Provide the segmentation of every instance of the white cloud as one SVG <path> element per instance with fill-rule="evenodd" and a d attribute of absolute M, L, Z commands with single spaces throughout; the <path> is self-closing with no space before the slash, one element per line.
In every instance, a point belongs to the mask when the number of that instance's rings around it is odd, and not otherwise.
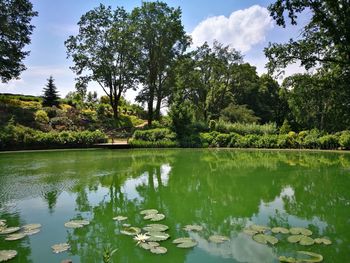
<path fill-rule="evenodd" d="M 215 40 L 216 40 L 226 45 L 230 45 L 241 52 L 246 52 L 250 50 L 252 46 L 263 42 L 268 31 L 273 28 L 273 23 L 271 18 L 267 9 L 258 5 L 254 5 L 246 9 L 235 11 L 228 17 L 222 16 L 217 16 L 208 18 L 200 23 L 192 32 L 193 44 L 196 46 L 200 46 L 206 41 L 211 44 Z"/>

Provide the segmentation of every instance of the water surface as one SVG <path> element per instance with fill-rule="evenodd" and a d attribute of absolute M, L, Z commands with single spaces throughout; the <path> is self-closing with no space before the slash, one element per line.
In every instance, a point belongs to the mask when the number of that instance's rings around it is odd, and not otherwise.
<path fill-rule="evenodd" d="M 265 151 L 179 149 L 175 150 L 88 150 L 6 153 L 0 154 L 0 219 L 6 219 L 10 226 L 38 223 L 42 224 L 41 233 L 16 241 L 6 241 L 0 235 L 0 249 L 16 249 L 19 255 L 10 262 L 59 262 L 64 259 L 71 259 L 75 262 L 102 262 L 103 248 L 109 245 L 118 249 L 111 262 L 216 262 L 249 262 L 253 263 L 278 262 L 277 255 L 287 255 L 299 249 L 323 254 L 325 262 L 348 262 L 350 247 L 350 155 L 345 153 Z M 121 225 L 111 219 L 117 215 L 126 215 L 130 224 L 141 227 L 149 223 L 140 216 L 139 211 L 154 207 L 167 216 L 161 223 L 169 226 L 171 238 L 161 244 L 168 249 L 167 255 L 156 255 L 135 246 L 133 239 L 120 233 Z M 244 227 L 252 223 L 273 226 L 291 227 L 295 226 L 306 227 L 313 231 L 313 237 L 328 236 L 333 242 L 331 246 L 317 245 L 306 247 L 286 242 L 284 237 L 275 247 L 258 244 L 242 233 Z M 200 244 L 192 249 L 178 249 L 171 243 L 171 239 L 188 235 L 182 228 L 185 224 L 200 224 L 205 227 L 201 233 L 189 233 Z M 77 217 L 91 220 L 90 226 L 73 230 L 65 228 L 64 223 Z M 59 254 L 52 254 L 51 245 L 68 241 L 72 250 Z M 221 234 L 229 237 L 231 241 L 218 245 L 207 241 L 211 234 Z"/>

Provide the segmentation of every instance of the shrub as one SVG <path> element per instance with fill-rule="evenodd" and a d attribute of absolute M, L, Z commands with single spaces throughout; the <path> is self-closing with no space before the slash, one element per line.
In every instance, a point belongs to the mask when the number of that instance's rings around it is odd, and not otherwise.
<path fill-rule="evenodd" d="M 133 139 L 138 140 L 149 141 L 153 142 L 161 140 L 175 140 L 176 138 L 176 134 L 169 129 L 167 128 L 155 128 L 157 129 L 143 130 L 136 130 L 133 135 Z"/>
<path fill-rule="evenodd" d="M 321 138 L 321 134 L 319 130 L 315 129 L 311 130 L 310 130 L 301 141 L 301 146 L 304 148 L 311 149 L 315 149 L 320 148 L 319 139 L 320 136 Z"/>
<path fill-rule="evenodd" d="M 179 146 L 177 142 L 175 141 L 166 140 L 152 141 L 147 141 L 134 139 L 130 139 L 129 142 L 130 145 L 135 148 L 170 148 L 177 147 Z"/>
<path fill-rule="evenodd" d="M 213 146 L 220 147 L 228 147 L 228 145 L 230 142 L 231 138 L 230 134 L 220 134 L 218 135 L 214 138 L 212 142 Z"/>
<path fill-rule="evenodd" d="M 215 131 L 216 127 L 216 123 L 215 120 L 210 120 L 209 123 L 209 130 L 211 131 Z"/>
<path fill-rule="evenodd" d="M 49 118 L 47 114 L 44 110 L 39 110 L 35 112 L 35 121 L 41 124 L 47 124 L 49 122 Z"/>
<path fill-rule="evenodd" d="M 292 130 L 290 125 L 289 124 L 288 120 L 285 119 L 281 127 L 280 128 L 280 134 L 287 134 Z"/>
<path fill-rule="evenodd" d="M 230 133 L 232 132 L 237 133 L 241 135 L 254 134 L 258 135 L 269 134 L 277 134 L 278 132 L 276 124 L 272 123 L 261 125 L 253 123 L 251 124 L 234 123 L 224 122 L 223 120 L 219 120 L 216 124 L 215 130 L 222 133 Z"/>
<path fill-rule="evenodd" d="M 261 135 L 257 143 L 259 148 L 278 148 L 278 135 Z"/>
<path fill-rule="evenodd" d="M 345 148 L 346 149 L 350 149 L 350 131 L 345 131 L 343 132 L 342 132 L 340 136 L 339 141 L 340 146 Z"/>
<path fill-rule="evenodd" d="M 319 144 L 322 149 L 336 149 L 340 146 L 339 142 L 339 138 L 335 135 L 325 135 L 319 138 Z"/>
<path fill-rule="evenodd" d="M 213 141 L 220 133 L 219 133 L 215 131 L 211 132 L 199 133 L 199 137 L 201 142 L 201 145 L 204 147 L 212 146 L 213 145 Z"/>

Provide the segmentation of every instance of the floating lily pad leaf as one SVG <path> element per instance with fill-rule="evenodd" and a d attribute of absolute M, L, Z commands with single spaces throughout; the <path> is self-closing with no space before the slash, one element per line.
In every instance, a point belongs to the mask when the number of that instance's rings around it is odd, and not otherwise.
<path fill-rule="evenodd" d="M 164 247 L 159 246 L 157 247 L 153 247 L 149 250 L 153 253 L 156 254 L 165 254 L 167 251 L 168 250 Z"/>
<path fill-rule="evenodd" d="M 151 248 L 151 246 L 147 243 L 140 243 L 139 246 L 144 249 L 146 250 L 150 250 Z"/>
<path fill-rule="evenodd" d="M 276 237 L 269 235 L 265 235 L 265 237 L 268 243 L 272 244 L 270 245 L 276 245 L 274 244 L 278 243 L 278 239 Z"/>
<path fill-rule="evenodd" d="M 152 247 L 157 247 L 161 245 L 157 242 L 148 242 L 148 244 Z"/>
<path fill-rule="evenodd" d="M 186 242 L 193 241 L 193 239 L 189 237 L 180 237 L 182 238 L 178 238 L 174 240 L 173 241 L 174 244 L 178 244 Z"/>
<path fill-rule="evenodd" d="M 130 224 L 125 223 L 121 225 L 125 228 L 128 227 L 129 227 L 132 225 Z"/>
<path fill-rule="evenodd" d="M 291 263 L 296 263 L 297 261 L 296 259 L 292 257 L 280 256 L 279 259 L 280 262 Z"/>
<path fill-rule="evenodd" d="M 292 243 L 296 243 L 300 241 L 303 236 L 304 235 L 292 235 L 288 237 L 287 240 L 288 242 Z"/>
<path fill-rule="evenodd" d="M 312 235 L 312 231 L 309 230 L 309 229 L 298 227 L 294 227 L 296 228 L 292 228 L 289 230 L 291 234 L 296 235 L 301 234 L 305 236 L 310 236 Z"/>
<path fill-rule="evenodd" d="M 32 235 L 36 234 L 40 232 L 40 229 L 27 229 L 29 230 L 25 230 L 22 232 L 26 235 Z"/>
<path fill-rule="evenodd" d="M 75 224 L 80 224 L 86 226 L 84 225 L 88 225 L 91 223 L 87 220 L 72 220 L 69 222 L 77 223 Z"/>
<path fill-rule="evenodd" d="M 144 210 L 139 213 L 143 215 L 157 214 L 158 212 L 158 210 L 154 209 L 146 209 L 148 210 Z"/>
<path fill-rule="evenodd" d="M 271 229 L 272 232 L 276 234 L 278 233 L 285 234 L 289 234 L 289 230 L 287 228 L 279 227 L 275 227 Z"/>
<path fill-rule="evenodd" d="M 0 221 L 0 227 L 2 227 L 6 226 L 6 220 L 2 219 Z"/>
<path fill-rule="evenodd" d="M 81 228 L 85 226 L 81 224 L 79 224 L 75 222 L 69 221 L 71 222 L 67 222 L 63 225 L 68 228 Z"/>
<path fill-rule="evenodd" d="M 318 244 L 323 244 L 328 245 L 332 244 L 332 241 L 324 237 L 322 238 L 318 238 L 314 239 L 315 243 Z"/>
<path fill-rule="evenodd" d="M 9 260 L 15 257 L 16 257 L 17 253 L 17 251 L 13 250 L 0 250 L 0 262 L 4 262 Z"/>
<path fill-rule="evenodd" d="M 123 221 L 127 219 L 129 217 L 121 216 L 120 216 L 113 217 L 113 220 L 118 221 Z"/>
<path fill-rule="evenodd" d="M 199 225 L 186 225 L 183 229 L 186 231 L 198 231 L 198 232 L 203 230 L 203 227 Z"/>
<path fill-rule="evenodd" d="M 214 243 L 222 243 L 226 241 L 229 241 L 229 238 L 224 236 L 218 235 L 213 235 L 209 237 L 209 241 L 213 242 Z"/>
<path fill-rule="evenodd" d="M 302 237 L 299 242 L 300 246 L 301 245 L 307 246 L 312 245 L 314 244 L 314 240 L 311 238 L 307 236 L 302 236 Z"/>
<path fill-rule="evenodd" d="M 252 236 L 259 233 L 259 232 L 256 231 L 249 228 L 245 228 L 243 231 L 244 233 L 250 236 Z"/>
<path fill-rule="evenodd" d="M 147 234 L 151 237 L 147 240 L 154 242 L 167 240 L 170 236 L 169 234 L 162 232 L 148 232 Z"/>
<path fill-rule="evenodd" d="M 137 234 L 141 233 L 141 229 L 137 227 L 127 227 L 120 231 L 121 234 L 132 236 L 135 235 L 139 235 Z"/>
<path fill-rule="evenodd" d="M 51 247 L 52 248 L 54 253 L 60 253 L 66 251 L 70 249 L 70 245 L 67 243 L 59 243 L 61 244 L 56 244 Z"/>
<path fill-rule="evenodd" d="M 163 214 L 149 214 L 145 216 L 144 219 L 154 221 L 160 221 L 164 219 L 165 217 L 165 215 Z"/>
<path fill-rule="evenodd" d="M 162 232 L 168 230 L 169 228 L 168 226 L 160 224 L 150 224 L 146 226 L 142 229 L 149 232 Z"/>
<path fill-rule="evenodd" d="M 250 229 L 257 231 L 257 232 L 262 233 L 270 229 L 269 227 L 260 225 L 252 225 L 251 224 Z"/>
<path fill-rule="evenodd" d="M 9 241 L 13 241 L 21 239 L 27 236 L 25 235 L 27 234 L 21 233 L 14 233 L 16 234 L 11 234 L 6 237 L 5 240 Z"/>
<path fill-rule="evenodd" d="M 309 259 L 303 259 L 296 262 L 306 262 L 315 263 L 322 262 L 323 260 L 323 256 L 319 254 L 311 252 L 305 251 L 297 251 L 297 253 L 307 255 L 314 258 Z"/>
<path fill-rule="evenodd" d="M 22 227 L 24 231 L 28 230 L 32 230 L 41 228 L 41 224 L 29 224 L 22 226 Z"/>
<path fill-rule="evenodd" d="M 192 240 L 190 241 L 184 242 L 177 245 L 178 248 L 191 248 L 197 246 L 198 244 L 196 241 Z"/>
<path fill-rule="evenodd" d="M 10 234 L 16 232 L 20 230 L 20 227 L 10 227 L 3 229 L 0 233 L 1 234 Z"/>
<path fill-rule="evenodd" d="M 277 243 L 278 243 L 278 239 L 276 237 L 268 235 L 262 234 L 257 234 L 253 236 L 253 240 L 259 243 L 264 244 L 265 244 L 269 243 L 273 245 Z"/>

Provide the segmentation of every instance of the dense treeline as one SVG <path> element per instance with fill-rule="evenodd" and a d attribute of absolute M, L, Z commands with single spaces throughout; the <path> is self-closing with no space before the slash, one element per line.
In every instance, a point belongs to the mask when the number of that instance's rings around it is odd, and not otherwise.
<path fill-rule="evenodd" d="M 198 47 L 191 47 L 191 38 L 185 32 L 181 19 L 181 9 L 170 7 L 164 2 L 144 2 L 130 12 L 121 7 L 114 9 L 101 5 L 83 15 L 79 22 L 79 33 L 75 36 L 70 36 L 65 43 L 68 55 L 72 58 L 74 65 L 72 69 L 77 75 L 76 91 L 69 94 L 66 99 L 74 108 L 95 111 L 97 115 L 106 111 L 113 113 L 107 118 L 97 117 L 96 122 L 107 122 L 110 130 L 122 126 L 126 114 L 122 112 L 123 94 L 131 89 L 139 91 L 136 100 L 148 110 L 136 117 L 147 118 L 148 125 L 142 129 L 160 128 L 167 136 L 159 138 L 157 129 L 150 132 L 156 133 L 149 136 L 156 139 L 145 139 L 136 131 L 132 142 L 149 146 L 152 141 L 155 145 L 182 146 L 198 146 L 209 145 L 229 146 L 229 143 L 213 143 L 216 139 L 203 143 L 202 135 L 211 132 L 219 133 L 219 138 L 234 134 L 240 134 L 239 139 L 260 136 L 252 141 L 271 139 L 270 143 L 259 143 L 260 147 L 298 147 L 315 148 L 307 143 L 283 143 L 285 136 L 295 136 L 288 133 L 294 131 L 296 135 L 317 133 L 318 142 L 316 148 L 326 148 L 349 147 L 339 139 L 346 137 L 350 128 L 350 74 L 349 29 L 350 5 L 345 1 L 313 1 L 279 0 L 269 6 L 269 10 L 277 25 L 285 27 L 289 18 L 292 25 L 297 25 L 299 13 L 310 10 L 310 20 L 304 27 L 298 40 L 291 39 L 288 43 L 272 43 L 264 50 L 268 61 L 268 74 L 258 75 L 255 67 L 245 62 L 242 54 L 229 46 L 224 46 L 218 42 L 206 43 Z M 289 64 L 299 63 L 309 72 L 298 74 L 286 77 L 280 84 L 275 79 Z M 97 82 L 106 94 L 102 102 L 98 102 L 97 94 L 87 93 L 87 84 L 91 81 Z M 236 147 L 258 147 L 253 143 L 230 143 Z M 46 121 L 45 113 L 39 112 L 36 118 Z M 253 131 L 241 135 L 238 127 Z M 162 107 L 167 107 L 167 116 L 162 115 Z M 265 129 L 273 129 L 275 132 L 260 132 Z M 47 90 L 52 86 L 49 79 Z"/>

